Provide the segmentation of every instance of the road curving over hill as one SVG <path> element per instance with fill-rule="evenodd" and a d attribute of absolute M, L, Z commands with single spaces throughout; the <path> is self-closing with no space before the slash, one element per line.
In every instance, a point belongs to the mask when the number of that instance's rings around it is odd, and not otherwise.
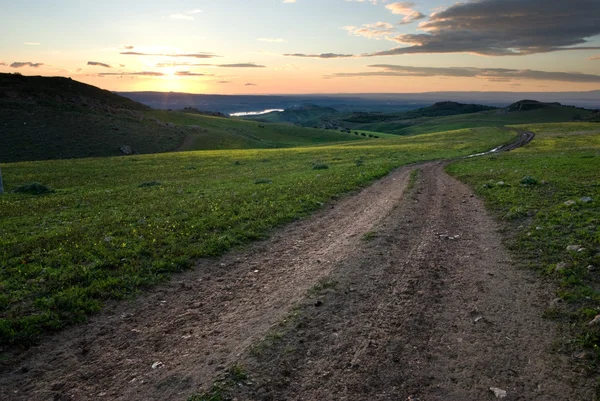
<path fill-rule="evenodd" d="M 495 398 L 490 387 L 506 390 L 506 400 L 575 400 L 592 398 L 592 384 L 571 366 L 566 358 L 551 351 L 557 332 L 553 323 L 540 317 L 552 299 L 553 289 L 533 274 L 515 267 L 481 201 L 464 185 L 444 173 L 445 161 L 402 167 L 367 188 L 328 205 L 309 218 L 288 225 L 263 242 L 214 260 L 200 260 L 195 270 L 180 275 L 146 295 L 124 302 L 114 302 L 86 324 L 74 327 L 0 363 L 0 400 L 185 400 L 191 393 L 207 388 L 233 364 L 241 365 L 253 383 L 236 388 L 236 400 L 479 400 Z"/>

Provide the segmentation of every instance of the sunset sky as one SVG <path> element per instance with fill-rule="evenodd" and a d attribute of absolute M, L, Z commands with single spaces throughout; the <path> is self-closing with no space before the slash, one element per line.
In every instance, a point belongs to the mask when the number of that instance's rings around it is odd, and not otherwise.
<path fill-rule="evenodd" d="M 600 89 L 600 0 L 487 0 L 462 2 L 435 0 L 404 2 L 373 0 L 177 0 L 170 1 L 110 0 L 19 0 L 3 3 L 0 16 L 0 71 L 27 75 L 66 76 L 110 90 L 127 91 L 141 90 L 236 94 L 422 92 L 433 91 L 580 91 Z"/>

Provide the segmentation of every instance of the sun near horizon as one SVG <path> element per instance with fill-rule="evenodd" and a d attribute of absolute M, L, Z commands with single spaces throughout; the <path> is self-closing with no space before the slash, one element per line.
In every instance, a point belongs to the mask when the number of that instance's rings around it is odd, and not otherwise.
<path fill-rule="evenodd" d="M 91 4 L 70 0 L 54 2 L 24 0 L 3 6 L 0 28 L 0 72 L 48 76 L 65 76 L 112 91 L 167 91 L 215 94 L 374 93 L 449 91 L 587 91 L 600 89 L 600 3 L 595 0 L 547 0 L 539 9 L 539 2 L 532 0 L 486 0 L 461 2 L 430 0 L 397 2 L 382 0 L 288 0 L 224 1 L 186 0 L 171 5 L 165 2 L 132 0 L 124 4 L 113 0 Z"/>

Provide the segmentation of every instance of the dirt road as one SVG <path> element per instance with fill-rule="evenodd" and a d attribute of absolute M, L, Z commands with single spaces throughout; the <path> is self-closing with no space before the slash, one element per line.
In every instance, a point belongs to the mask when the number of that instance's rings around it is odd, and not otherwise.
<path fill-rule="evenodd" d="M 442 162 L 402 168 L 360 192 L 335 202 L 309 218 L 285 227 L 268 240 L 218 259 L 201 261 L 195 270 L 175 277 L 173 281 L 136 300 L 111 304 L 90 322 L 46 339 L 40 345 L 0 363 L 0 400 L 183 400 L 200 388 L 205 388 L 232 363 L 240 362 L 255 384 L 240 389 L 237 399 L 306 400 L 469 400 L 494 399 L 490 386 L 507 390 L 506 400 L 589 400 L 592 386 L 574 371 L 566 359 L 550 351 L 556 335 L 554 324 L 541 318 L 555 291 L 529 272 L 515 268 L 481 202 L 466 187 L 444 173 Z M 279 340 L 265 345 L 264 336 L 275 331 Z M 409 185 L 410 172 L 417 168 L 421 171 L 413 186 Z M 294 309 L 296 319 L 286 319 Z"/>

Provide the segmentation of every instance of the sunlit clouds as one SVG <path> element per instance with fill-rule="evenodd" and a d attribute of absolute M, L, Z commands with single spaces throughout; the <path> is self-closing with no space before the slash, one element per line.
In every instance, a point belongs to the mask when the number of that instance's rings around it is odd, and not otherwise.
<path fill-rule="evenodd" d="M 461 90 L 532 90 L 543 86 L 547 90 L 600 90 L 598 63 L 600 59 L 600 2 L 596 0 L 465 0 L 461 1 L 423 0 L 406 1 L 380 0 L 271 0 L 212 2 L 184 0 L 175 4 L 132 0 L 119 9 L 94 2 L 83 4 L 75 0 L 65 0 L 60 13 L 48 1 L 32 0 L 26 5 L 19 2 L 3 10 L 5 23 L 0 26 L 0 35 L 6 39 L 0 46 L 0 72 L 39 75 L 64 75 L 111 90 L 155 90 L 213 93 L 330 93 Z M 34 5 L 39 13 L 27 13 Z"/>

